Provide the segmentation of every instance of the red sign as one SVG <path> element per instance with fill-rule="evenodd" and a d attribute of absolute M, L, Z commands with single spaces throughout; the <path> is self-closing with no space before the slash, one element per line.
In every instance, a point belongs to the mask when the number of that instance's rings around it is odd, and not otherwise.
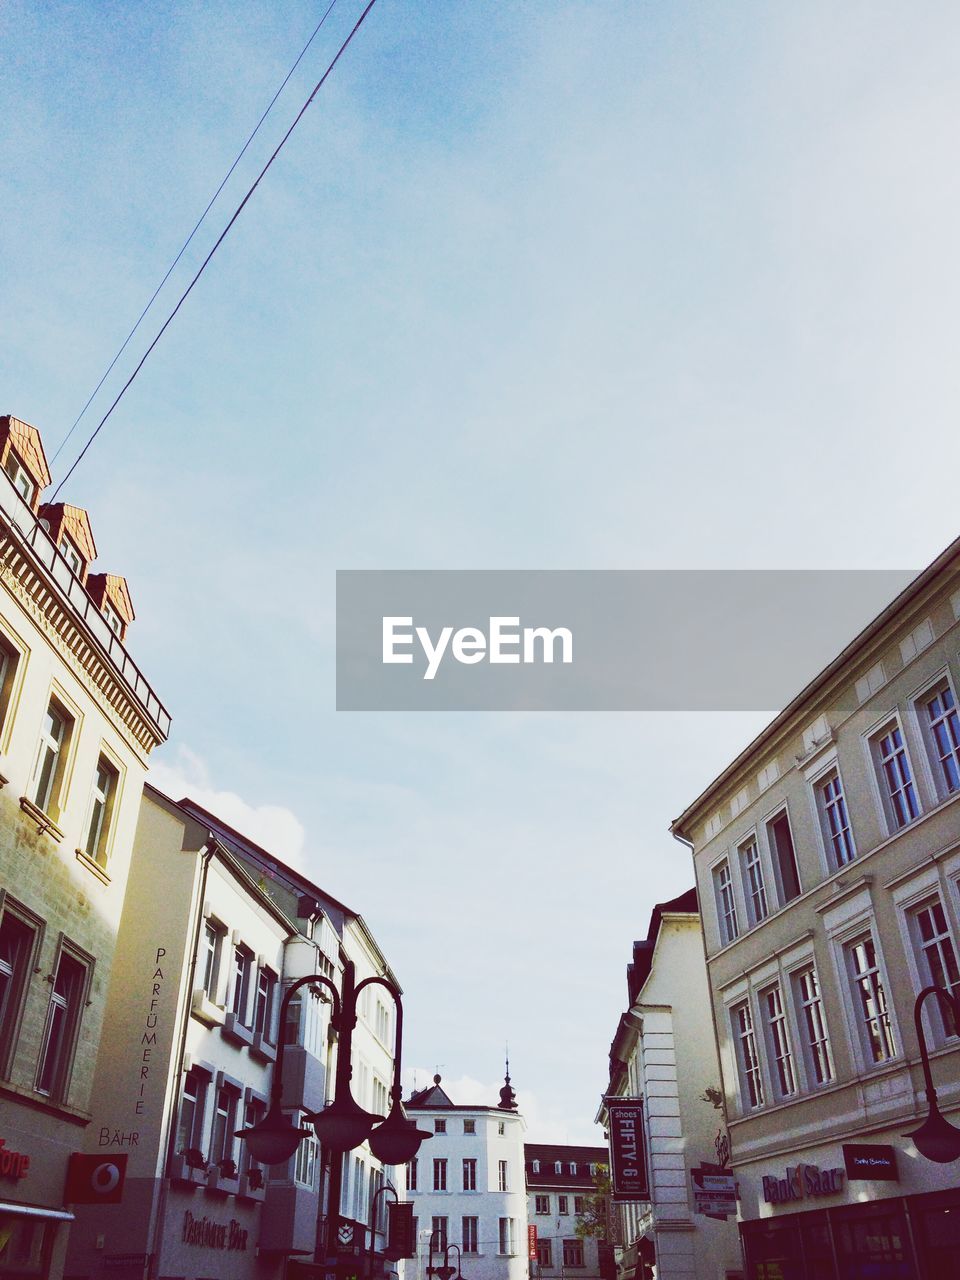
<path fill-rule="evenodd" d="M 119 1203 L 122 1198 L 128 1155 L 122 1154 L 109 1156 L 74 1153 L 70 1156 L 64 1197 L 66 1203 L 83 1204 Z"/>
<path fill-rule="evenodd" d="M 22 1153 L 7 1149 L 5 1139 L 0 1138 L 0 1177 L 18 1180 L 27 1176 L 30 1165 L 30 1157 Z"/>
<path fill-rule="evenodd" d="M 536 1261 L 538 1256 L 538 1230 L 536 1224 L 530 1224 L 528 1227 L 528 1258 L 532 1261 Z"/>
<path fill-rule="evenodd" d="M 644 1133 L 642 1099 L 607 1099 L 609 1140 L 611 1163 L 611 1199 L 616 1202 L 628 1202 L 648 1199 L 649 1195 Z"/>

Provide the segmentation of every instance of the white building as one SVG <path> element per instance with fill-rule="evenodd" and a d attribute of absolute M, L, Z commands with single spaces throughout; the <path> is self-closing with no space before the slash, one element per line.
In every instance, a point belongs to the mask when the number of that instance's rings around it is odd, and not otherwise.
<path fill-rule="evenodd" d="M 632 964 L 627 969 L 629 1007 L 620 1020 L 610 1051 L 610 1078 L 605 1095 L 643 1100 L 649 1192 L 649 1201 L 619 1204 L 623 1250 L 620 1268 L 621 1280 L 645 1280 L 655 1265 L 657 1280 L 730 1280 L 743 1274 L 734 1212 L 724 1221 L 698 1212 L 692 1171 L 717 1162 L 716 1136 L 724 1121 L 707 1093 L 711 1088 L 719 1099 L 721 1075 L 711 1021 L 710 1003 L 696 890 L 691 890 L 653 909 L 646 939 L 634 944 Z M 597 1118 L 607 1126 L 606 1101 Z"/>
<path fill-rule="evenodd" d="M 525 1147 L 528 1221 L 531 1229 L 535 1229 L 536 1260 L 530 1259 L 537 1280 L 554 1280 L 569 1276 L 590 1280 L 615 1276 L 611 1245 L 594 1237 L 579 1238 L 576 1231 L 578 1220 L 587 1208 L 589 1198 L 595 1195 L 597 1170 L 607 1169 L 609 1157 L 606 1147 L 527 1143 Z"/>
<path fill-rule="evenodd" d="M 518 1112 L 508 1074 L 497 1106 L 458 1105 L 447 1095 L 437 1074 L 431 1086 L 414 1093 L 404 1104 L 409 1116 L 434 1135 L 422 1145 L 417 1159 L 407 1165 L 407 1193 L 415 1208 L 418 1241 L 417 1280 L 426 1280 L 432 1238 L 434 1246 L 434 1265 L 442 1264 L 443 1245 L 457 1246 L 466 1280 L 528 1280 L 526 1189 L 524 1169 L 524 1121 Z M 456 1264 L 456 1250 L 451 1248 L 451 1264 Z M 406 1275 L 410 1277 L 414 1263 L 407 1263 Z"/>

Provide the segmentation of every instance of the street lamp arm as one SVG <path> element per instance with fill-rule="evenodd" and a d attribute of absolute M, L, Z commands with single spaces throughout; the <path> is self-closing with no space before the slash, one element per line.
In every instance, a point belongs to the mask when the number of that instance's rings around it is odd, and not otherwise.
<path fill-rule="evenodd" d="M 328 989 L 331 995 L 333 1010 L 331 1022 L 335 1029 L 339 1029 L 341 1018 L 341 1001 L 339 992 L 331 980 L 322 974 L 313 974 L 300 979 L 291 984 L 284 993 L 280 1006 L 277 1054 L 271 1085 L 271 1104 L 279 1107 L 282 1094 L 283 1066 L 285 1047 L 284 1031 L 286 1024 L 286 1015 L 293 996 L 305 986 L 315 987 L 319 985 Z"/>
<path fill-rule="evenodd" d="M 394 1058 L 394 1077 L 391 1097 L 394 1102 L 400 1102 L 402 1097 L 401 1072 L 401 1058 L 403 1015 L 403 1010 L 400 990 L 396 985 L 384 977 L 377 975 L 362 980 L 356 987 L 356 996 L 366 987 L 372 985 L 382 986 L 391 996 L 395 1005 L 396 1013 L 395 1047 Z"/>
<path fill-rule="evenodd" d="M 937 1095 L 932 1076 L 925 1030 L 922 1019 L 923 1006 L 928 998 L 932 995 L 936 996 L 941 1005 L 950 1010 L 958 1026 L 960 1026 L 960 999 L 940 986 L 930 985 L 921 990 L 916 999 L 914 1010 L 915 1027 L 920 1048 L 926 1095 L 929 1103 L 936 1105 Z"/>

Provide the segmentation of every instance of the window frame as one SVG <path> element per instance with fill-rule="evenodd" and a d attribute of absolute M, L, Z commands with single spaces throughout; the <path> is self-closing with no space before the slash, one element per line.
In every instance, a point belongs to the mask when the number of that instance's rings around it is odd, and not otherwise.
<path fill-rule="evenodd" d="M 477 1192 L 477 1158 L 473 1157 L 463 1157 L 461 1164 L 461 1172 L 462 1190 L 465 1192 Z"/>
<path fill-rule="evenodd" d="M 943 803 L 960 793 L 960 704 L 949 668 L 945 665 L 923 686 L 912 694 L 910 700 L 914 724 L 923 748 L 922 755 L 926 775 L 935 804 Z M 950 695 L 952 705 L 941 718 L 955 721 L 949 733 L 955 740 L 946 757 L 942 756 L 929 714 L 929 703 L 946 692 Z M 957 781 L 951 786 L 944 763 L 945 759 L 952 759 Z"/>
<path fill-rule="evenodd" d="M 252 1026 L 252 1003 L 251 999 L 252 987 L 251 977 L 256 962 L 254 953 L 250 947 L 238 940 L 233 946 L 233 954 L 231 964 L 231 984 L 230 1007 L 238 1023 L 249 1030 Z"/>
<path fill-rule="evenodd" d="M 731 1004 L 728 1011 L 734 1054 L 737 1070 L 738 1094 L 741 1114 L 746 1115 L 762 1110 L 766 1105 L 766 1084 L 756 1027 L 756 1018 L 748 989 L 743 995 Z M 752 1045 L 753 1064 L 749 1063 L 745 1050 L 747 1044 Z M 740 1015 L 746 1012 L 746 1022 Z"/>
<path fill-rule="evenodd" d="M 960 952 L 953 920 L 939 883 L 903 906 L 907 934 L 919 984 L 918 990 L 929 985 L 938 985 L 960 998 Z M 928 1000 L 924 1007 L 924 1014 L 929 1020 L 927 1024 L 928 1038 L 940 1048 L 958 1040 L 958 1029 L 950 1030 L 940 1000 Z M 931 940 L 935 945 L 945 941 L 949 944 L 957 977 L 951 983 L 945 970 L 940 977 L 935 974 L 928 955 Z M 937 906 L 943 918 L 943 931 L 927 941 L 923 938 L 919 919 L 921 912 Z M 942 965 L 942 949 L 937 946 Z"/>
<path fill-rule="evenodd" d="M 277 994 L 280 982 L 279 975 L 268 965 L 260 963 L 257 967 L 256 977 L 253 987 L 253 1009 L 251 1029 L 270 1045 L 277 1046 L 277 1035 L 275 1025 L 278 1009 Z M 265 992 L 263 985 L 266 980 Z"/>
<path fill-rule="evenodd" d="M 448 1163 L 447 1158 L 443 1157 L 433 1157 L 433 1193 L 448 1192 L 448 1187 L 447 1167 Z"/>
<path fill-rule="evenodd" d="M 80 851 L 87 859 L 106 871 L 109 865 L 113 852 L 117 813 L 121 801 L 124 771 L 121 763 L 105 743 L 101 743 L 95 767 L 82 830 Z M 90 840 L 94 817 L 94 808 L 98 798 L 97 782 L 102 763 L 110 778 L 110 786 L 102 801 L 94 853 L 90 852 Z"/>
<path fill-rule="evenodd" d="M 19 1042 L 31 981 L 37 971 L 45 930 L 45 922 L 27 907 L 4 890 L 0 890 L 0 930 L 8 915 L 26 930 L 28 937 L 26 952 L 17 958 L 19 962 L 17 967 L 9 966 L 10 986 L 4 990 L 0 1006 L 0 1079 L 9 1079 Z"/>
<path fill-rule="evenodd" d="M 755 928 L 770 916 L 770 902 L 762 847 L 757 830 L 753 828 L 736 843 L 736 858 L 741 881 L 743 897 L 748 928 Z M 756 906 L 757 890 L 764 906 L 762 914 L 758 913 Z M 759 883 L 756 890 L 751 882 L 751 873 L 755 868 Z M 746 856 L 751 847 L 755 854 L 755 860 L 748 863 Z"/>
<path fill-rule="evenodd" d="M 800 1048 L 798 1057 L 803 1069 L 805 1092 L 813 1092 L 836 1084 L 837 1075 L 830 1028 L 828 1023 L 822 985 L 815 957 L 811 954 L 790 967 L 787 976 L 790 988 L 798 1043 Z M 818 1046 L 829 1073 L 823 1079 L 818 1079 Z M 811 995 L 800 986 L 811 975 L 817 991 Z M 816 1038 L 816 1030 L 822 1031 L 822 1038 Z M 808 1014 L 807 1009 L 817 1012 Z M 812 1024 L 819 1021 L 819 1027 Z"/>
<path fill-rule="evenodd" d="M 37 484 L 28 468 L 17 451 L 10 445 L 2 468 L 22 499 L 32 510 L 39 491 Z M 20 483 L 21 477 L 26 480 L 29 487 L 29 493 L 25 492 Z M 11 461 L 14 465 L 11 470 Z"/>
<path fill-rule="evenodd" d="M 800 1091 L 797 1068 L 787 1002 L 784 998 L 783 988 L 779 979 L 763 984 L 757 992 L 761 1023 L 761 1032 L 763 1040 L 772 1095 L 775 1102 L 785 1102 L 797 1097 Z"/>
<path fill-rule="evenodd" d="M 479 1255 L 479 1215 L 461 1215 L 461 1249 L 464 1255 Z M 470 1229 L 466 1228 L 468 1223 L 472 1224 Z"/>
<path fill-rule="evenodd" d="M 740 935 L 738 907 L 734 878 L 729 857 L 725 855 L 712 865 L 711 872 L 721 946 L 727 946 L 736 940 Z M 724 901 L 724 894 L 728 892 L 728 901 Z"/>
<path fill-rule="evenodd" d="M 9 750 L 11 736 L 18 709 L 30 653 L 29 647 L 10 627 L 5 619 L 0 618 L 0 701 L 0 749 L 5 755 Z"/>
<path fill-rule="evenodd" d="M 550 1206 L 550 1195 L 547 1193 L 535 1193 L 534 1200 L 534 1210 L 535 1216 L 550 1216 L 551 1209 Z"/>
<path fill-rule="evenodd" d="M 52 970 L 48 977 L 50 989 L 34 1080 L 34 1092 L 48 1098 L 53 1102 L 63 1102 L 67 1100 L 74 1070 L 84 1009 L 87 1005 L 95 963 L 95 958 L 60 933 Z M 67 1002 L 57 991 L 61 964 L 65 960 L 79 968 L 79 982 L 72 994 L 72 1002 Z M 52 1066 L 49 1087 L 42 1087 L 47 1066 L 57 1010 L 63 1010 L 63 1024 L 62 1039 Z"/>
<path fill-rule="evenodd" d="M 805 890 L 797 850 L 797 845 L 793 835 L 793 826 L 787 802 L 782 802 L 763 819 L 763 830 L 777 895 L 778 908 L 785 908 L 804 894 Z M 786 822 L 786 828 L 790 843 L 790 853 L 797 886 L 796 892 L 787 896 L 784 878 L 784 868 L 781 862 L 781 852 L 775 829 L 782 819 Z"/>
<path fill-rule="evenodd" d="M 49 691 L 34 754 L 34 759 L 25 796 L 31 804 L 53 822 L 59 824 L 67 806 L 83 716 L 79 710 L 55 682 Z M 44 786 L 42 781 L 45 770 L 44 748 L 49 749 L 53 739 L 46 731 L 46 721 L 53 714 L 63 721 L 63 729 L 54 753 L 54 762 Z"/>
<path fill-rule="evenodd" d="M 853 1019 L 853 1041 L 862 1067 L 867 1071 L 884 1069 L 902 1057 L 902 1043 L 895 1024 L 895 1009 L 889 995 L 891 989 L 884 964 L 882 949 L 879 944 L 875 920 L 871 919 L 858 929 L 847 931 L 842 939 L 838 939 L 848 1007 Z M 876 974 L 877 986 L 882 996 L 882 1009 L 879 1015 L 878 1028 L 886 1027 L 890 1052 L 879 1058 L 873 1057 L 867 1028 L 872 1019 L 867 1016 L 861 993 L 862 989 L 860 979 Z M 869 942 L 875 963 L 861 972 L 855 968 L 854 950 L 864 942 Z"/>
<path fill-rule="evenodd" d="M 924 815 L 924 810 L 917 773 L 910 749 L 910 743 L 898 707 L 882 717 L 865 735 L 866 746 L 881 812 L 888 836 L 894 836 Z M 897 820 L 897 810 L 893 796 L 898 792 L 891 792 L 889 785 L 889 775 L 885 766 L 895 757 L 884 756 L 881 742 L 891 733 L 899 734 L 900 744 L 894 755 L 902 754 L 909 775 L 902 789 L 912 795 L 916 812 L 902 823 Z"/>
<path fill-rule="evenodd" d="M 201 988 L 211 1003 L 216 1004 L 220 988 L 220 982 L 223 954 L 223 944 L 227 934 L 226 926 L 213 915 L 205 917 L 204 929 L 200 942 L 204 959 Z M 214 940 L 213 947 L 209 944 L 212 936 Z"/>
<path fill-rule="evenodd" d="M 563 1268 L 580 1269 L 585 1268 L 583 1241 L 576 1237 L 562 1239 Z"/>

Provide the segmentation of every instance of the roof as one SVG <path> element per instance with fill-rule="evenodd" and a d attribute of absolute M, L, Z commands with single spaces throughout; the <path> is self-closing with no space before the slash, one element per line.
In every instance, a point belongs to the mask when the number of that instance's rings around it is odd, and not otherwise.
<path fill-rule="evenodd" d="M 743 764 L 774 738 L 805 705 L 826 689 L 842 670 L 856 659 L 860 652 L 883 633 L 952 563 L 960 558 L 960 538 L 957 538 L 883 610 L 817 675 L 796 696 L 748 745 L 671 824 L 670 830 L 680 840 L 689 840 L 689 824 L 714 795 L 731 781 Z"/>
<path fill-rule="evenodd" d="M 102 608 L 104 597 L 108 598 L 124 622 L 128 624 L 135 620 L 135 615 L 126 579 L 119 575 L 103 573 L 89 575 L 87 581 L 87 590 Z"/>
<path fill-rule="evenodd" d="M 48 487 L 52 482 L 40 435 L 36 428 L 12 415 L 2 415 L 0 419 L 0 439 L 7 432 L 17 453 L 28 468 L 41 489 Z"/>
<path fill-rule="evenodd" d="M 88 563 L 97 558 L 97 550 L 88 513 L 85 509 L 67 503 L 43 503 L 38 510 L 38 515 L 49 522 L 53 535 L 58 542 L 65 531 Z"/>
<path fill-rule="evenodd" d="M 524 1147 L 527 1186 L 532 1189 L 539 1187 L 567 1187 L 589 1191 L 593 1189 L 593 1177 L 590 1166 L 609 1165 L 609 1153 L 606 1147 L 559 1144 L 534 1144 L 526 1143 Z M 533 1172 L 532 1163 L 539 1160 L 540 1168 L 538 1172 Z M 558 1162 L 562 1165 L 561 1172 L 557 1174 L 555 1167 Z M 570 1164 L 576 1165 L 576 1174 L 570 1172 Z"/>

